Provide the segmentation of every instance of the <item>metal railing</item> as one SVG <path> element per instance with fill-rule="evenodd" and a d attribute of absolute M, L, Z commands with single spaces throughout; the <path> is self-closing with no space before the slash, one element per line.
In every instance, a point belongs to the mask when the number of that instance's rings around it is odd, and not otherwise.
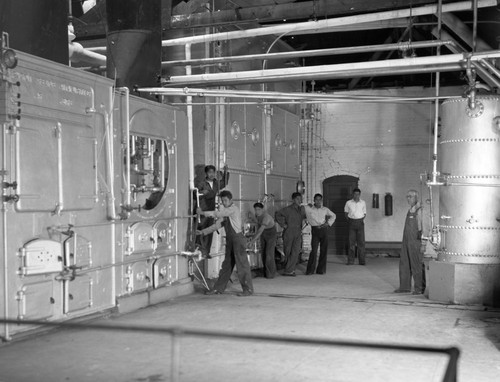
<path fill-rule="evenodd" d="M 448 347 L 444 348 L 425 346 L 415 346 L 391 344 L 378 344 L 374 343 L 320 339 L 316 339 L 294 336 L 284 336 L 242 333 L 233 333 L 221 331 L 192 329 L 179 327 L 148 327 L 136 325 L 113 325 L 90 323 L 58 322 L 53 322 L 33 320 L 0 319 L 0 323 L 20 325 L 33 325 L 45 327 L 56 327 L 76 329 L 89 329 L 109 331 L 129 331 L 146 333 L 167 334 L 171 336 L 171 357 L 172 367 L 170 372 L 171 382 L 178 382 L 180 373 L 180 338 L 189 336 L 194 337 L 251 341 L 263 341 L 273 343 L 283 343 L 299 345 L 312 345 L 366 349 L 395 350 L 399 351 L 428 353 L 448 355 L 448 361 L 442 382 L 456 382 L 458 362 L 460 351 L 455 347 Z"/>

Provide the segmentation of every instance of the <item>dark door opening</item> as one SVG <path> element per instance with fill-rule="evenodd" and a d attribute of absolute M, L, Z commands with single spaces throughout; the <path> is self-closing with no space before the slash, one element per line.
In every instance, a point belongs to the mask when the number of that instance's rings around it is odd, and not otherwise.
<path fill-rule="evenodd" d="M 330 252 L 334 252 L 335 255 L 347 255 L 348 247 L 348 236 L 349 232 L 348 227 L 348 223 L 345 217 L 344 210 L 345 203 L 352 197 L 352 192 L 354 188 L 358 187 L 359 178 L 345 175 L 329 177 L 323 181 L 323 197 L 324 205 L 336 214 L 336 220 L 333 226 L 329 231 L 329 244 Z"/>

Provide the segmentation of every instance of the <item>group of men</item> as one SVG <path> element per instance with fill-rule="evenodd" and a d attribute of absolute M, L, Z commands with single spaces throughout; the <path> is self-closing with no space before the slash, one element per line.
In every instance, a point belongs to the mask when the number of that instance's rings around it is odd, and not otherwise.
<path fill-rule="evenodd" d="M 206 178 L 197 186 L 200 193 L 200 203 L 196 213 L 202 217 L 197 230 L 198 242 L 203 255 L 209 259 L 213 232 L 224 226 L 226 233 L 226 246 L 225 257 L 217 280 L 212 290 L 206 292 L 206 294 L 222 294 L 225 290 L 235 265 L 238 270 L 238 276 L 243 290 L 238 296 L 248 296 L 254 293 L 249 262 L 246 253 L 246 247 L 260 239 L 265 278 L 274 278 L 276 274 L 275 251 L 277 236 L 275 220 L 270 214 L 266 212 L 262 203 L 258 202 L 253 205 L 258 229 L 248 243 L 242 231 L 241 216 L 239 209 L 234 205 L 231 192 L 226 190 L 220 192 L 221 204 L 219 210 L 215 210 L 215 199 L 220 190 L 226 186 L 228 174 L 225 169 L 223 176 L 217 177 L 215 166 L 205 166 Z M 310 225 L 312 237 L 311 242 L 312 249 L 307 264 L 306 275 L 326 273 L 328 245 L 328 230 L 336 220 L 336 215 L 329 209 L 323 205 L 323 198 L 321 194 L 316 194 L 312 205 L 302 205 L 302 194 L 295 191 L 292 195 L 292 203 L 275 214 L 276 221 L 282 228 L 283 247 L 286 259 L 283 276 L 296 276 L 296 268 L 302 248 L 302 231 L 305 223 Z M 357 246 L 359 263 L 365 265 L 364 248 L 364 219 L 366 215 L 366 204 L 360 197 L 361 191 L 356 188 L 353 193 L 353 198 L 346 203 L 345 208 L 346 217 L 349 222 L 349 257 L 348 264 L 354 264 L 355 251 Z M 318 249 L 321 250 L 317 259 Z"/>

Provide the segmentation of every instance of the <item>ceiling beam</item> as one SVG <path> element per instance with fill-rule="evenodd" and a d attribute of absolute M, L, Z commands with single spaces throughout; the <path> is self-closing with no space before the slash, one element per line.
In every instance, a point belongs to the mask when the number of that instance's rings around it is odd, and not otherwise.
<path fill-rule="evenodd" d="M 211 12 L 188 14 L 184 12 L 180 14 L 173 13 L 170 25 L 172 29 L 194 28 L 253 22 L 266 23 L 280 22 L 287 20 L 321 19 L 327 17 L 337 17 L 343 15 L 348 15 L 373 12 L 435 3 L 435 0 L 401 0 L 397 2 L 393 0 L 379 0 L 375 1 L 357 0 L 344 1 L 340 0 L 317 0 L 297 3 L 278 4 L 242 7 L 231 9 L 227 9 L 215 10 Z M 444 2 L 449 4 L 453 0 L 449 0 Z"/>
<path fill-rule="evenodd" d="M 162 46 L 171 46 L 212 42 L 219 41 L 225 41 L 233 39 L 250 38 L 267 35 L 280 35 L 285 34 L 292 35 L 300 31 L 315 34 L 320 30 L 325 28 L 384 20 L 390 20 L 396 18 L 419 16 L 433 14 L 437 13 L 437 4 L 418 7 L 351 16 L 346 16 L 329 19 L 296 23 L 292 23 L 275 26 L 250 29 L 228 32 L 216 33 L 186 37 L 162 41 Z M 457 11 L 470 10 L 474 1 L 462 1 L 443 5 L 442 10 L 443 13 Z M 479 8 L 497 6 L 497 0 L 476 0 Z"/>
<path fill-rule="evenodd" d="M 469 27 L 465 24 L 457 17 L 452 14 L 442 14 L 442 21 L 444 25 L 445 25 L 464 41 L 468 46 L 472 48 L 473 44 L 473 37 L 472 32 Z M 478 37 L 476 40 L 476 45 L 477 51 L 487 51 L 493 49 L 486 42 Z"/>
<path fill-rule="evenodd" d="M 394 0 L 379 0 L 375 1 L 357 0 L 344 1 L 340 0 L 319 0 L 297 3 L 278 4 L 266 6 L 241 7 L 234 9 L 226 9 L 194 13 L 206 4 L 206 0 L 191 0 L 187 2 L 182 2 L 173 8 L 171 6 L 172 0 L 162 0 L 162 25 L 164 30 L 173 29 L 190 29 L 194 28 L 253 22 L 265 23 L 280 22 L 284 20 L 297 20 L 334 17 L 410 7 L 435 3 L 435 0 L 400 0 L 395 4 Z M 104 2 L 102 2 L 78 19 L 74 19 L 75 33 L 78 39 L 91 39 L 104 37 L 106 33 L 106 27 L 105 22 L 106 18 Z M 457 2 L 456 0 L 448 0 L 443 3 L 450 3 Z"/>

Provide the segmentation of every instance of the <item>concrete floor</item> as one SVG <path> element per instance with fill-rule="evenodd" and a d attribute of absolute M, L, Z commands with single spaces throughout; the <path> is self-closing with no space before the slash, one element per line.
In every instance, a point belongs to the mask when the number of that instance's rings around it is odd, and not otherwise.
<path fill-rule="evenodd" d="M 241 290 L 236 278 L 224 296 L 204 296 L 201 291 L 131 313 L 98 319 L 92 323 L 152 326 L 177 326 L 202 329 L 392 344 L 436 346 L 457 346 L 461 350 L 458 381 L 488 382 L 500 380 L 500 311 L 481 307 L 449 305 L 433 302 L 422 296 L 392 294 L 398 283 L 398 258 L 368 257 L 366 266 L 346 266 L 344 257 L 330 255 L 327 275 L 302 276 L 304 265 L 299 266 L 296 278 L 279 276 L 273 280 L 254 278 L 255 296 L 242 298 L 234 294 Z M 409 352 L 354 349 L 186 337 L 181 340 L 181 366 L 180 381 L 336 381 L 441 381 L 447 360 L 446 356 Z M 106 332 L 91 330 L 60 329 L 49 333 L 0 345 L 0 382 L 113 381 L 170 381 L 171 352 L 170 337 L 166 335 L 122 332 Z"/>

